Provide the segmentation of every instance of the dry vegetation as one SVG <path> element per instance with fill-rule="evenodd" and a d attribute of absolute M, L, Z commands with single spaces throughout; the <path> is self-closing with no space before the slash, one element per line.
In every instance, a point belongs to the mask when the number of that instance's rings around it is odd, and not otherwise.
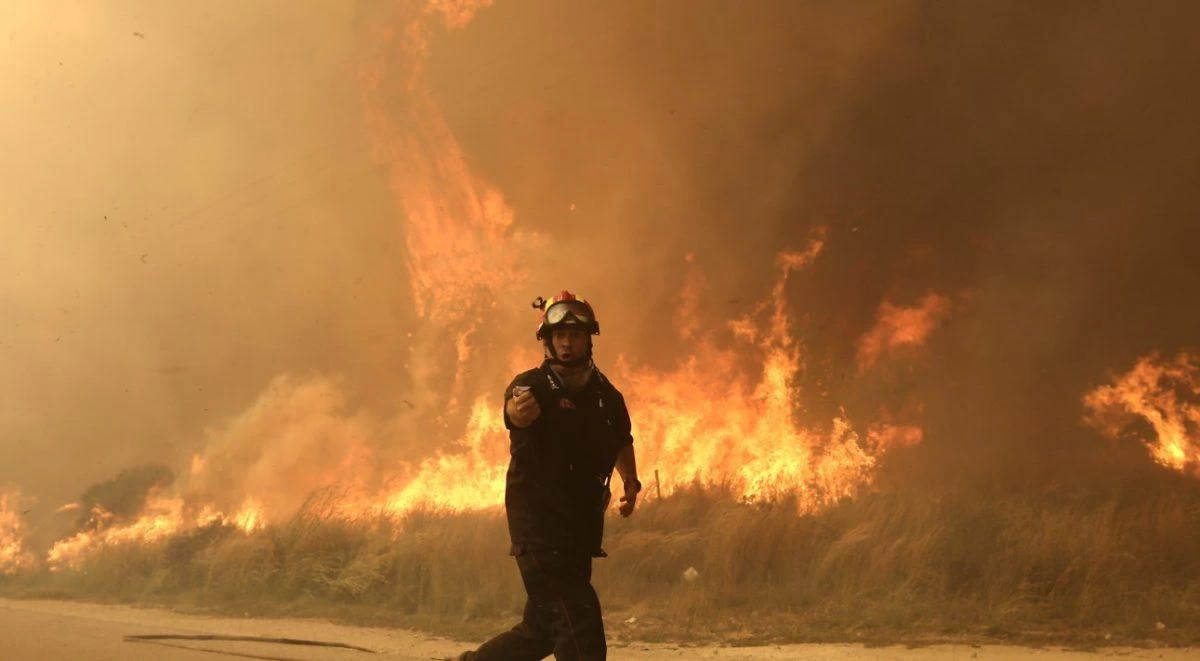
<path fill-rule="evenodd" d="M 1181 645 L 1200 642 L 1200 489 L 1187 480 L 1165 485 L 1152 481 L 1113 486 L 1100 495 L 1093 489 L 1048 488 L 1031 494 L 893 490 L 846 502 L 813 516 L 797 516 L 792 502 L 759 505 L 738 504 L 719 490 L 696 488 L 645 503 L 634 518 L 610 520 L 606 546 L 611 557 L 597 563 L 596 583 L 606 607 L 612 637 L 658 639 L 923 641 L 978 638 L 1096 643 L 1157 639 Z M 479 636 L 517 617 L 523 598 L 514 565 L 504 556 L 508 537 L 500 514 L 414 514 L 401 521 L 386 519 L 347 521 L 325 517 L 330 497 L 312 499 L 294 519 L 249 535 L 218 525 L 196 530 L 157 545 L 108 549 L 81 570 L 7 578 L 2 585 L 9 596 L 62 597 L 174 604 L 239 613 L 315 614 Z M 692 582 L 682 576 L 690 566 L 698 573 Z"/>

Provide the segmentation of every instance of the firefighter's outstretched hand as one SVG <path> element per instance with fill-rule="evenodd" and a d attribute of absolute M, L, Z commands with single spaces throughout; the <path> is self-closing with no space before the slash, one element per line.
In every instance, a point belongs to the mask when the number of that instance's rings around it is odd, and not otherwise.
<path fill-rule="evenodd" d="M 631 488 L 627 486 L 619 502 L 619 512 L 622 517 L 627 517 L 631 515 L 635 508 L 639 490 Z"/>
<path fill-rule="evenodd" d="M 538 402 L 530 390 L 515 391 L 505 406 L 509 418 L 513 425 L 519 428 L 529 427 L 539 416 L 541 412 Z"/>

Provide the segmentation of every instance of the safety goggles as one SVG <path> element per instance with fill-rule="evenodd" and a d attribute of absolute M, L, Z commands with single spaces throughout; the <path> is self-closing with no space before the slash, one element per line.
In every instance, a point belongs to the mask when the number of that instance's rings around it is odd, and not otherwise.
<path fill-rule="evenodd" d="M 593 322 L 589 309 L 585 306 L 576 301 L 563 301 L 552 304 L 546 311 L 545 315 L 546 325 L 556 325 L 562 323 L 569 323 L 576 322 L 587 325 Z"/>

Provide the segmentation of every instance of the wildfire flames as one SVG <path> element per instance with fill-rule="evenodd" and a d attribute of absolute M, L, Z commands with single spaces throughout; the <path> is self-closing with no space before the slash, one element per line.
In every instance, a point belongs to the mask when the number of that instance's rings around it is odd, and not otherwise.
<path fill-rule="evenodd" d="M 675 371 L 663 372 L 635 367 L 619 356 L 615 373 L 633 413 L 634 433 L 642 465 L 665 468 L 660 490 L 667 494 L 686 484 L 722 485 L 744 500 L 761 500 L 795 493 L 804 512 L 852 494 L 871 483 L 871 468 L 887 449 L 921 441 L 920 427 L 873 424 L 860 431 L 847 418 L 834 419 L 825 430 L 799 428 L 794 419 L 801 395 L 794 381 L 801 365 L 801 350 L 792 335 L 785 304 L 788 275 L 810 263 L 822 251 L 823 243 L 816 239 L 805 252 L 782 252 L 778 258 L 779 273 L 770 298 L 746 317 L 729 323 L 736 344 L 718 347 L 712 333 L 699 334 L 700 322 L 693 319 L 679 325 L 680 333 L 699 335 L 697 348 Z M 424 463 L 409 484 L 387 499 L 387 510 L 399 514 L 418 506 L 455 510 L 496 508 L 503 503 L 503 477 L 507 462 L 507 442 L 497 401 L 487 396 L 476 399 L 462 453 L 442 455 Z M 695 297 L 696 277 L 683 297 Z M 747 354 L 758 358 L 748 370 L 744 365 Z"/>
<path fill-rule="evenodd" d="M 55 543 L 45 558 L 50 569 L 78 568 L 98 549 L 129 543 L 151 543 L 199 526 L 222 525 L 250 532 L 294 514 L 314 491 L 337 487 L 340 501 L 329 516 L 402 515 L 418 508 L 458 511 L 500 508 L 508 453 L 496 383 L 474 393 L 465 376 L 468 366 L 483 359 L 473 350 L 479 322 L 463 317 L 464 310 L 495 308 L 495 299 L 524 292 L 519 258 L 538 249 L 538 236 L 514 230 L 514 216 L 497 190 L 474 176 L 422 78 L 430 35 L 439 20 L 448 30 L 464 26 L 485 2 L 431 2 L 421 9 L 397 5 L 392 27 L 375 27 L 359 72 L 366 115 L 378 157 L 389 164 L 397 203 L 403 211 L 413 299 L 426 328 L 413 344 L 451 341 L 456 362 L 449 385 L 435 386 L 432 376 L 445 368 L 422 363 L 423 346 L 416 346 L 410 370 L 422 388 L 417 408 L 441 410 L 436 424 L 422 427 L 433 437 L 457 411 L 466 431 L 443 451 L 415 465 L 381 463 L 375 448 L 413 419 L 390 424 L 349 410 L 335 380 L 280 377 L 243 413 L 213 433 L 204 451 L 189 459 L 186 481 L 176 491 L 152 490 L 139 516 L 122 518 L 96 505 L 76 533 Z M 693 350 L 673 370 L 657 371 L 619 355 L 611 372 L 630 404 L 641 466 L 647 476 L 661 468 L 662 494 L 693 483 L 723 486 L 747 501 L 796 494 L 801 511 L 810 511 L 871 485 L 874 464 L 888 449 L 921 441 L 922 431 L 916 424 L 857 423 L 842 416 L 805 426 L 796 422 L 803 395 L 796 381 L 804 366 L 802 347 L 794 336 L 786 304 L 788 279 L 819 257 L 825 242 L 819 234 L 803 250 L 778 253 L 775 283 L 763 301 L 736 320 L 713 324 L 697 316 L 705 280 L 693 255 L 673 327 Z M 858 364 L 868 367 L 893 348 L 921 345 L 948 311 L 947 299 L 931 292 L 912 309 L 882 303 L 877 324 L 859 343 Z M 0 570 L 11 571 L 32 561 L 20 546 L 21 521 L 7 495 L 0 506 Z M 492 367 L 525 369 L 539 358 L 535 347 L 519 347 Z M 464 416 L 457 402 L 470 402 Z"/>
<path fill-rule="evenodd" d="M 44 563 L 52 569 L 79 568 L 100 549 L 131 543 L 148 544 L 200 526 L 223 526 L 250 533 L 295 514 L 315 491 L 336 490 L 337 506 L 326 513 L 338 517 L 401 516 L 420 508 L 453 511 L 496 510 L 502 506 L 509 445 L 501 417 L 500 384 L 477 375 L 528 368 L 540 357 L 536 346 L 519 346 L 507 355 L 478 351 L 482 339 L 496 332 L 465 312 L 496 309 L 496 301 L 533 296 L 520 265 L 541 248 L 538 235 L 521 231 L 501 192 L 474 174 L 424 81 L 424 64 L 435 30 L 461 28 L 490 1 L 432 0 L 423 6 L 395 3 L 392 15 L 371 27 L 358 70 L 367 125 L 402 212 L 411 287 L 421 325 L 412 341 L 413 411 L 387 421 L 353 409 L 334 378 L 278 376 L 246 410 L 212 431 L 204 450 L 187 460 L 180 484 L 150 490 L 138 515 L 122 516 L 93 505 L 74 533 L 51 546 Z M 657 473 L 663 495 L 693 484 L 722 487 L 747 502 L 794 496 L 801 512 L 811 512 L 870 487 L 878 460 L 890 450 L 922 441 L 920 420 L 897 420 L 881 411 L 877 420 L 852 420 L 844 413 L 825 420 L 803 420 L 806 353 L 788 312 L 788 284 L 826 251 L 826 237 L 817 231 L 807 246 L 776 255 L 774 285 L 738 319 L 713 321 L 700 316 L 705 287 L 701 256 L 691 255 L 671 325 L 688 351 L 670 370 L 656 369 L 599 348 L 598 359 L 628 400 L 644 482 Z M 1185 352 L 1168 361 L 1154 354 L 1138 360 L 1131 370 L 1083 397 L 1088 422 L 1112 437 L 1135 433 L 1160 464 L 1200 477 L 1200 360 Z M 856 342 L 857 379 L 872 378 L 872 367 L 920 349 L 952 311 L 949 297 L 931 291 L 914 302 L 880 301 L 873 324 Z M 12 573 L 38 564 L 23 540 L 27 533 L 17 494 L 0 492 L 0 573 Z M 443 450 L 414 462 L 387 461 L 379 450 L 401 434 L 414 434 Z M 592 297 L 601 314 L 623 302 Z"/>
<path fill-rule="evenodd" d="M 646 465 L 669 467 L 666 490 L 690 483 L 726 486 L 743 499 L 756 500 L 796 493 L 802 510 L 809 510 L 854 493 L 871 482 L 871 469 L 881 454 L 894 445 L 919 442 L 921 434 L 919 427 L 899 428 L 881 424 L 871 426 L 865 439 L 848 419 L 835 418 L 825 430 L 800 428 L 794 418 L 802 396 L 794 380 L 802 366 L 801 349 L 792 335 L 785 303 L 788 277 L 814 260 L 823 248 L 822 240 L 814 240 L 806 251 L 781 253 L 777 260 L 778 275 L 769 299 L 747 316 L 729 323 L 736 345 L 725 347 L 715 345 L 711 334 L 700 336 L 697 351 L 672 372 L 660 373 L 621 366 L 622 381 L 628 385 L 638 447 Z M 699 322 L 690 318 L 679 325 L 681 334 L 698 335 Z M 760 358 L 760 364 L 748 371 L 743 366 L 746 354 Z M 696 296 L 689 288 L 683 298 Z M 699 279 L 688 279 L 692 289 Z"/>
<path fill-rule="evenodd" d="M 0 491 L 0 574 L 11 574 L 33 566 L 35 562 L 34 556 L 26 549 L 24 541 L 26 526 L 21 507 L 22 498 L 18 491 Z"/>
<path fill-rule="evenodd" d="M 1083 402 L 1087 410 L 1087 421 L 1110 437 L 1119 438 L 1126 434 L 1134 435 L 1147 446 L 1155 461 L 1164 466 L 1200 477 L 1200 361 L 1186 351 L 1167 361 L 1154 354 L 1140 358 L 1128 372 L 1117 377 L 1112 384 L 1099 387 L 1084 396 Z"/>
<path fill-rule="evenodd" d="M 412 292 L 421 326 L 408 337 L 414 389 L 408 411 L 386 420 L 352 408 L 336 378 L 278 376 L 245 411 L 211 431 L 203 450 L 188 459 L 177 484 L 151 486 L 138 513 L 121 515 L 85 500 L 58 508 L 61 515 L 82 516 L 71 534 L 51 545 L 43 563 L 52 570 L 80 568 L 99 550 L 127 544 L 151 544 L 192 529 L 219 525 L 249 534 L 294 515 L 318 492 L 335 495 L 324 516 L 353 518 L 403 515 L 418 509 L 454 511 L 497 510 L 502 506 L 508 449 L 496 379 L 478 377 L 526 369 L 541 359 L 537 345 L 514 347 L 508 356 L 478 350 L 481 342 L 500 332 L 465 312 L 497 309 L 496 301 L 533 296 L 520 265 L 543 246 L 537 233 L 521 231 L 501 192 L 474 175 L 424 81 L 425 60 L 436 29 L 461 29 L 490 0 L 431 0 L 425 4 L 393 3 L 390 15 L 371 25 L 358 70 L 366 123 L 402 214 Z M 733 320 L 705 319 L 700 313 L 706 289 L 701 256 L 689 255 L 671 326 L 688 351 L 667 371 L 642 365 L 628 355 L 597 354 L 629 402 L 643 480 L 661 478 L 652 493 L 668 494 L 690 485 L 719 486 L 747 502 L 794 496 L 800 512 L 811 512 L 870 487 L 879 458 L 892 449 L 922 442 L 920 420 L 897 420 L 881 409 L 877 420 L 852 420 L 844 413 L 825 420 L 803 419 L 806 354 L 788 312 L 788 283 L 826 251 L 826 238 L 819 229 L 804 248 L 777 254 L 774 283 L 758 303 Z M 1136 434 L 1159 463 L 1200 477 L 1200 363 L 1186 352 L 1170 360 L 1146 355 L 1128 372 L 1083 397 L 1088 422 L 1110 436 Z M 931 291 L 912 304 L 880 301 L 873 326 L 856 341 L 856 379 L 870 379 L 874 366 L 919 350 L 951 312 L 950 298 Z M 40 565 L 29 547 L 19 492 L 0 492 L 0 573 L 10 574 Z M 404 433 L 443 449 L 421 461 L 386 460 L 380 450 Z M 592 296 L 602 313 L 623 303 Z"/>
<path fill-rule="evenodd" d="M 885 352 L 904 346 L 921 345 L 949 310 L 949 303 L 947 299 L 934 293 L 928 293 L 916 306 L 908 308 L 896 306 L 886 301 L 878 309 L 876 326 L 859 340 L 857 358 L 860 370 L 864 370 L 872 366 Z"/>
<path fill-rule="evenodd" d="M 491 397 L 481 396 L 475 400 L 463 444 L 467 449 L 461 453 L 440 455 L 423 463 L 410 481 L 402 488 L 386 497 L 384 510 L 393 514 L 402 514 L 417 508 L 458 511 L 493 508 L 503 504 L 505 474 L 507 467 L 508 446 L 500 406 Z"/>
<path fill-rule="evenodd" d="M 151 543 L 165 539 L 185 529 L 213 525 L 223 525 L 235 527 L 245 532 L 252 532 L 264 525 L 261 509 L 251 501 L 234 515 L 228 516 L 210 506 L 203 506 L 198 513 L 188 515 L 190 509 L 183 497 L 152 494 L 140 515 L 130 522 L 118 522 L 112 513 L 98 506 L 91 510 L 85 530 L 55 543 L 47 553 L 46 560 L 49 569 L 79 568 L 97 549 L 131 543 Z"/>

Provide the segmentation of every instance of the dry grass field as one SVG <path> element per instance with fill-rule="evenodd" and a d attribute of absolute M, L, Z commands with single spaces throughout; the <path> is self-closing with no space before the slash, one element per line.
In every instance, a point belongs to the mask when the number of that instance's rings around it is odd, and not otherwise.
<path fill-rule="evenodd" d="M 926 642 L 975 640 L 1098 645 L 1151 641 L 1180 645 L 1200 643 L 1200 486 L 1180 480 L 1131 482 L 1105 490 L 1056 488 L 1024 493 L 886 490 L 803 517 L 788 500 L 767 504 L 740 504 L 720 490 L 695 488 L 644 503 L 632 519 L 610 518 L 605 545 L 611 557 L 597 561 L 595 584 L 606 607 L 610 636 L 618 640 L 760 643 L 793 641 Z M 163 604 L 187 609 L 242 614 L 331 616 L 341 621 L 418 627 L 448 635 L 477 637 L 516 619 L 524 598 L 514 564 L 506 557 L 507 533 L 501 513 L 417 513 L 400 520 L 386 518 L 346 520 L 328 516 L 334 495 L 315 496 L 292 520 L 248 534 L 223 525 L 200 528 L 155 544 L 106 548 L 79 569 L 6 577 L 2 583 L 4 595 Z"/>

